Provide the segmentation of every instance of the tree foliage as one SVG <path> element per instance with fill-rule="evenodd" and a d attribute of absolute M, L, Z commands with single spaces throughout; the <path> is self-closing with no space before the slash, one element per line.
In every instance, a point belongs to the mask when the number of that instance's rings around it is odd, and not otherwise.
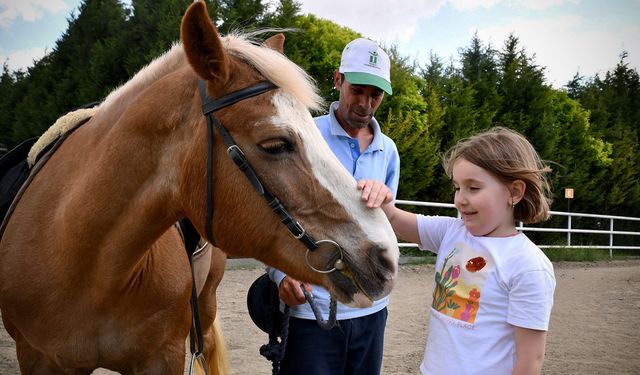
<path fill-rule="evenodd" d="M 564 210 L 563 188 L 574 187 L 576 196 L 571 205 L 578 211 L 640 216 L 640 133 L 640 83 L 638 72 L 628 66 L 626 52 L 622 53 L 618 64 L 602 76 L 584 77 L 577 74 L 559 91 L 546 83 L 545 68 L 536 64 L 535 57 L 528 54 L 516 35 L 510 35 L 498 49 L 483 42 L 476 33 L 468 45 L 459 49 L 458 64 L 446 64 L 434 53 L 423 67 L 401 55 L 394 45 L 384 46 L 392 60 L 391 77 L 395 94 L 385 97 L 376 115 L 384 132 L 396 141 L 401 157 L 401 175 L 398 199 L 451 202 L 451 185 L 440 164 L 440 155 L 456 142 L 491 126 L 507 126 L 524 134 L 553 169 L 552 180 L 556 200 L 553 209 Z M 179 38 L 180 20 L 191 0 L 132 0 L 127 7 L 119 0 L 84 0 L 77 13 L 68 17 L 68 27 L 51 52 L 25 71 L 10 71 L 4 64 L 0 78 L 0 144 L 11 148 L 26 139 L 40 134 L 61 115 L 86 103 L 102 100 L 111 90 L 125 82 L 146 64 L 170 48 Z M 285 54 L 314 77 L 323 97 L 329 102 L 338 99 L 331 76 L 340 63 L 341 51 L 348 42 L 362 34 L 311 14 L 302 15 L 297 0 L 207 0 L 210 16 L 223 34 L 236 30 L 286 28 Z"/>

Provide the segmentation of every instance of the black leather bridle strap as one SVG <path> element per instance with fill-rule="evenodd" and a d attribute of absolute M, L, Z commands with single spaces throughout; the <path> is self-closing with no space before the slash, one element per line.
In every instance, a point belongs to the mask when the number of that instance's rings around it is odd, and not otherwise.
<path fill-rule="evenodd" d="M 315 250 L 318 246 L 316 242 L 289 213 L 274 195 L 270 193 L 262 183 L 239 147 L 228 132 L 215 115 L 215 111 L 243 100 L 269 91 L 278 88 L 273 83 L 266 81 L 244 89 L 228 94 L 213 101 L 206 93 L 206 87 L 203 80 L 199 80 L 198 85 L 202 103 L 202 110 L 207 120 L 208 134 L 207 197 L 207 216 L 206 229 L 208 238 L 213 242 L 212 219 L 212 210 L 213 204 L 212 199 L 213 175 L 212 171 L 213 159 L 213 125 L 217 129 L 227 147 L 227 153 L 238 167 L 245 175 L 259 195 L 263 197 L 271 208 L 296 239 L 300 240 L 309 250 Z"/>
<path fill-rule="evenodd" d="M 213 146 L 213 127 L 212 122 L 209 116 L 205 116 L 207 123 L 207 137 L 208 141 L 207 148 L 207 162 L 206 185 L 206 215 L 205 230 L 209 241 L 213 244 L 215 244 L 215 240 L 212 227 L 213 213 L 213 162 L 214 153 Z"/>
<path fill-rule="evenodd" d="M 198 85 L 201 99 L 207 98 L 205 102 L 203 99 L 202 110 L 205 116 L 218 110 L 234 104 L 238 102 L 261 94 L 278 88 L 276 85 L 269 81 L 263 81 L 249 87 L 225 95 L 215 100 L 211 100 L 206 93 L 206 87 L 203 80 L 199 79 Z"/>

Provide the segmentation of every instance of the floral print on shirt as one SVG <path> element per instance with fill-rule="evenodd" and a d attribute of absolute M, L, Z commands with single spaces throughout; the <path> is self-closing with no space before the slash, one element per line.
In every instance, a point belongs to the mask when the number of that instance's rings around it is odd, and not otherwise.
<path fill-rule="evenodd" d="M 463 246 L 456 246 L 444 259 L 441 266 L 435 271 L 435 285 L 433 296 L 432 308 L 441 313 L 457 320 L 473 324 L 480 306 L 481 294 L 481 289 L 486 279 L 487 269 L 485 269 L 486 259 Z M 469 262 L 477 266 L 469 268 Z"/>

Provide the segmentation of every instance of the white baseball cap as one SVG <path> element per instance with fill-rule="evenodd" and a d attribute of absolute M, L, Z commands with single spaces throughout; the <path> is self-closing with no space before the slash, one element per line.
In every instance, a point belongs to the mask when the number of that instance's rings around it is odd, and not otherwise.
<path fill-rule="evenodd" d="M 346 45 L 342 53 L 341 62 L 339 72 L 344 74 L 347 81 L 352 84 L 361 85 L 371 85 L 380 88 L 388 94 L 392 96 L 392 89 L 390 79 L 390 60 L 386 52 L 382 49 L 374 42 L 363 38 L 359 38 L 352 41 Z"/>

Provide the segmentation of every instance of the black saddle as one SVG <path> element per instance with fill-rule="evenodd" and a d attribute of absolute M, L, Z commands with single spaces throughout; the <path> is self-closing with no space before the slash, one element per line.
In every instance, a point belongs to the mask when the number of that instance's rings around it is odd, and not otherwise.
<path fill-rule="evenodd" d="M 0 222 L 2 222 L 7 212 L 17 193 L 29 175 L 30 169 L 27 163 L 27 156 L 31 148 L 38 138 L 34 137 L 23 142 L 4 155 L 0 160 Z"/>
<path fill-rule="evenodd" d="M 30 150 L 39 137 L 34 137 L 22 142 L 0 158 L 0 223 L 4 223 L 7 214 L 16 196 L 31 174 L 31 169 L 26 161 Z M 36 156 L 34 164 L 39 160 L 50 155 L 50 151 L 54 151 L 64 140 L 70 134 L 80 126 L 89 120 L 89 117 L 75 125 L 64 134 L 59 136 L 43 148 Z M 97 101 L 83 105 L 77 109 L 91 108 L 101 103 Z M 4 224 L 0 228 L 0 239 L 4 228 Z"/>

